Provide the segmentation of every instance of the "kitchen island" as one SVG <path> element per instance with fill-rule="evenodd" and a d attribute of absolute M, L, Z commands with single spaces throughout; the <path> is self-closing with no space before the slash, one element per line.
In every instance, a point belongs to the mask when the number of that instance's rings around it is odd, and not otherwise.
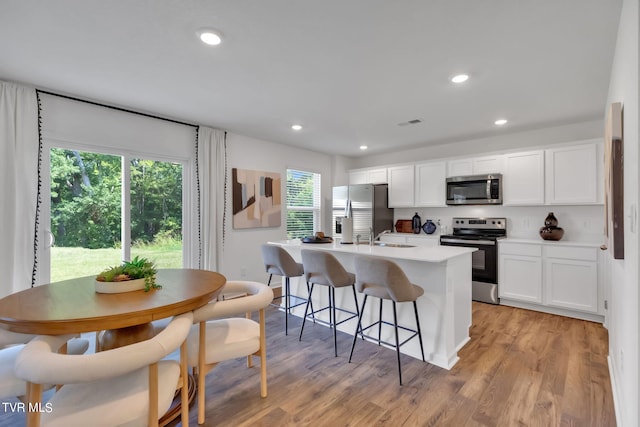
<path fill-rule="evenodd" d="M 299 240 L 269 242 L 269 244 L 281 246 L 290 253 L 297 262 L 301 262 L 301 250 L 305 249 L 329 251 L 338 258 L 347 270 L 355 273 L 354 260 L 357 255 L 367 255 L 386 258 L 394 261 L 402 268 L 411 282 L 423 288 L 425 293 L 417 301 L 426 361 L 449 370 L 458 360 L 457 352 L 469 341 L 469 328 L 471 324 L 471 254 L 478 249 L 470 248 L 439 246 L 433 247 L 406 247 L 359 244 L 344 244 L 337 243 L 311 244 L 303 243 Z M 400 325 L 415 326 L 415 321 L 412 304 L 403 303 L 398 305 L 398 319 Z M 336 289 L 336 305 L 348 309 L 354 309 L 351 289 Z M 368 325 L 378 319 L 378 300 L 372 299 L 367 305 L 363 318 L 363 326 Z M 421 360 L 419 341 L 415 339 L 401 347 L 401 352 Z M 329 298 L 321 285 L 314 290 L 313 303 L 315 308 L 326 306 Z M 307 292 L 303 278 L 291 278 L 292 294 L 305 296 Z M 337 329 L 353 335 L 358 322 L 354 319 L 340 325 Z M 385 303 L 383 313 L 383 320 L 392 321 L 392 310 L 390 301 Z M 383 328 L 383 340 L 393 342 L 393 328 Z M 304 314 L 304 305 L 293 311 L 301 318 Z M 347 355 L 350 348 L 338 348 L 339 354 Z M 360 308 L 363 296 L 358 294 Z M 354 357 L 357 361 L 357 345 Z M 342 313 L 343 318 L 349 317 Z"/>

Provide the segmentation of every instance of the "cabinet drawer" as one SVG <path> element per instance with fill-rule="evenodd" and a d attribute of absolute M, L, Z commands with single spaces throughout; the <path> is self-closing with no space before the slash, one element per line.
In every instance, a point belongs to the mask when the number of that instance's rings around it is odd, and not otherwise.
<path fill-rule="evenodd" d="M 557 258 L 588 261 L 597 261 L 597 248 L 564 246 L 553 247 L 545 246 L 544 250 L 546 258 Z"/>
<path fill-rule="evenodd" d="M 542 251 L 540 245 L 517 243 L 506 243 L 499 242 L 499 250 L 500 254 L 504 255 L 508 254 L 510 255 L 531 256 L 542 257 Z"/>

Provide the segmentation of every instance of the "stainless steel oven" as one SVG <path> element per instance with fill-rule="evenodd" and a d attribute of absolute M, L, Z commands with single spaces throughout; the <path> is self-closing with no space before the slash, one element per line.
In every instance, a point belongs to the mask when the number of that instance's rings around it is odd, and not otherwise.
<path fill-rule="evenodd" d="M 506 218 L 452 218 L 453 235 L 441 235 L 439 244 L 449 246 L 456 246 L 477 248 L 479 250 L 472 254 L 472 300 L 498 304 L 498 259 L 497 240 L 506 236 Z"/>

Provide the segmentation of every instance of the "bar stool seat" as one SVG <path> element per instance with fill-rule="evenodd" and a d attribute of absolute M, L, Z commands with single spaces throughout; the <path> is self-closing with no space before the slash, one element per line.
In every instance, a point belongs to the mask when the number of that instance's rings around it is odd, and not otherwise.
<path fill-rule="evenodd" d="M 285 278 L 285 288 L 280 297 L 274 299 L 284 299 L 285 305 L 285 335 L 288 335 L 288 319 L 291 309 L 302 305 L 308 303 L 308 296 L 307 298 L 291 294 L 290 287 L 290 277 L 302 277 L 304 273 L 302 264 L 296 262 L 286 250 L 279 246 L 265 244 L 261 247 L 264 264 L 266 271 L 269 275 L 269 279 L 267 285 L 270 286 L 273 274 Z M 291 302 L 291 297 L 296 301 L 292 306 Z M 309 288 L 307 284 L 308 292 Z"/>
<path fill-rule="evenodd" d="M 357 256 L 355 260 L 356 280 L 355 287 L 364 296 L 357 327 L 352 344 L 349 362 L 352 358 L 358 333 L 369 339 L 377 340 L 379 346 L 382 343 L 395 347 L 397 355 L 398 372 L 400 385 L 402 385 L 402 376 L 400 356 L 400 347 L 417 336 L 419 340 L 423 362 L 425 362 L 423 345 L 416 300 L 425 293 L 423 288 L 411 283 L 401 268 L 394 262 L 383 258 L 368 256 Z M 396 303 L 413 302 L 416 324 L 416 330 L 398 324 Z M 379 320 L 365 327 L 362 326 L 362 316 L 369 296 L 380 298 L 379 311 Z M 383 324 L 394 326 L 395 336 L 395 344 L 381 341 L 381 330 Z M 394 322 L 383 321 L 382 316 L 383 300 L 392 300 Z M 402 342 L 399 341 L 398 329 L 413 333 Z M 378 335 L 377 339 L 365 333 L 368 329 L 378 325 Z"/>
<path fill-rule="evenodd" d="M 301 340 L 307 316 L 312 316 L 316 322 L 326 324 L 333 329 L 334 347 L 334 354 L 337 358 L 337 326 L 352 319 L 359 317 L 359 312 L 356 293 L 354 285 L 356 276 L 345 269 L 335 256 L 328 252 L 316 250 L 302 249 L 301 254 L 303 263 L 305 279 L 310 286 L 309 295 L 309 299 L 306 307 L 300 332 L 299 340 Z M 335 298 L 335 288 L 351 287 L 353 293 L 355 308 L 355 312 L 340 307 L 336 307 Z M 311 301 L 313 290 L 315 285 L 327 286 L 329 293 L 329 305 L 314 311 Z M 314 315 L 325 310 L 329 310 L 329 322 L 319 319 Z M 337 322 L 336 311 L 338 311 L 349 314 L 350 316 Z M 311 307 L 311 313 L 308 312 Z"/>

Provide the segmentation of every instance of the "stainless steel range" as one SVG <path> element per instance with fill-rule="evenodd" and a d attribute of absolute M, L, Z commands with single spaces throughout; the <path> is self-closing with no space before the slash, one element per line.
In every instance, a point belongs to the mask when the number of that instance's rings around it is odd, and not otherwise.
<path fill-rule="evenodd" d="M 498 293 L 498 261 L 497 240 L 506 237 L 506 218 L 452 218 L 453 234 L 440 236 L 440 244 L 445 245 L 477 248 L 479 250 L 472 254 L 472 300 L 495 304 L 499 304 Z"/>

